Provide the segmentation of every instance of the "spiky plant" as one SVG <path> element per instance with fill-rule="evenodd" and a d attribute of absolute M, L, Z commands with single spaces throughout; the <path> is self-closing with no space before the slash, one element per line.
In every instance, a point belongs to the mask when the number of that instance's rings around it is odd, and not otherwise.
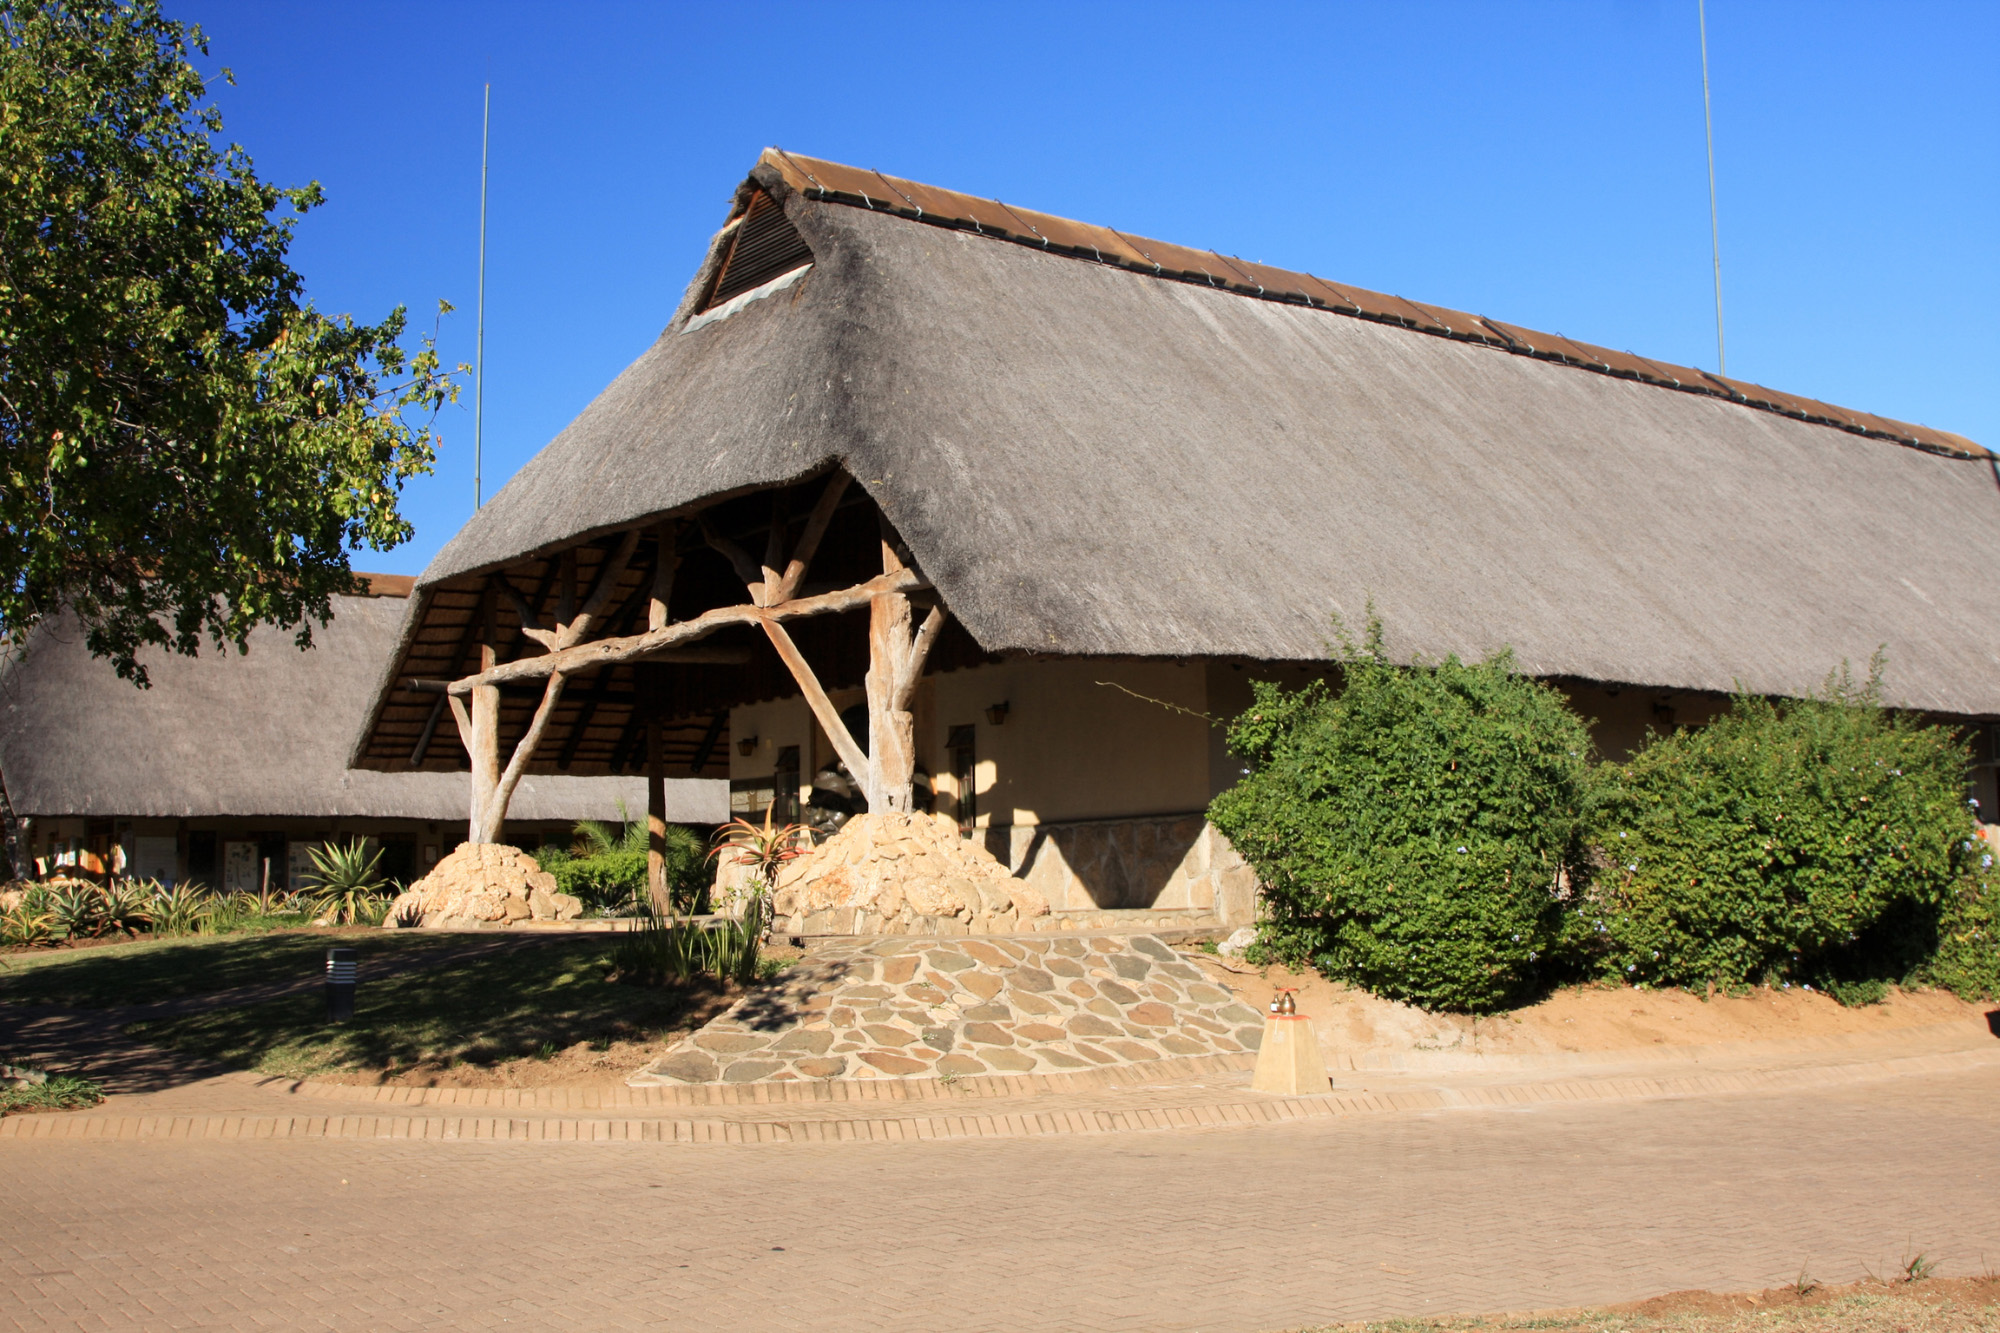
<path fill-rule="evenodd" d="M 95 885 L 83 880 L 64 880 L 51 883 L 46 896 L 47 909 L 54 930 L 71 939 L 94 937 L 103 932 L 103 901 Z"/>
<path fill-rule="evenodd" d="M 215 916 L 220 904 L 205 886 L 194 880 L 168 887 L 159 887 L 153 896 L 150 908 L 155 933 L 162 935 L 182 935 L 196 933 Z"/>
<path fill-rule="evenodd" d="M 311 877 L 315 893 L 311 909 L 313 917 L 336 925 L 379 920 L 382 908 L 381 893 L 387 881 L 378 871 L 382 853 L 379 848 L 371 857 L 363 840 L 354 839 L 346 843 L 312 847 L 308 849 L 314 868 Z"/>
<path fill-rule="evenodd" d="M 122 931 L 130 937 L 153 927 L 152 900 L 162 887 L 157 880 L 135 880 L 118 878 L 97 889 L 100 900 L 100 932 Z"/>
<path fill-rule="evenodd" d="M 53 914 L 45 908 L 42 897 L 25 898 L 13 907 L 0 914 L 0 947 L 34 947 L 50 944 L 53 940 L 55 922 Z"/>

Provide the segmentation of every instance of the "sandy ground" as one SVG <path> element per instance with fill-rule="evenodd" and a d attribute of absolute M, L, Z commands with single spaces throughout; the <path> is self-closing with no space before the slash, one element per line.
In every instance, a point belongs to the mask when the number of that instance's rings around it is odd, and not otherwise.
<path fill-rule="evenodd" d="M 2000 1328 L 2000 1278 L 1991 1273 L 1967 1278 L 1934 1278 L 1906 1281 L 1886 1273 L 1883 1280 L 1832 1287 L 1817 1284 L 1803 1271 L 1796 1285 L 1737 1295 L 1685 1290 L 1631 1304 L 1584 1310 L 1540 1311 L 1529 1314 L 1325 1326 L 1302 1333 L 1501 1333 L 1511 1330 L 1536 1330 L 1540 1333 L 1639 1333 L 1640 1329 L 1669 1333 L 1989 1333 Z"/>
<path fill-rule="evenodd" d="M 1297 986 L 1297 1009 L 1313 1018 L 1324 1049 L 1349 1053 L 1451 1052 L 1480 1055 L 1619 1052 L 1653 1048 L 1875 1033 L 1952 1022 L 1983 1025 L 2000 1007 L 1963 1001 L 1948 992 L 1892 990 L 1883 1003 L 1849 1009 L 1819 991 L 1758 988 L 1743 996 L 1597 986 L 1563 989 L 1534 1006 L 1487 1018 L 1427 1013 L 1308 973 L 1302 976 L 1279 966 L 1260 969 L 1203 955 L 1204 969 L 1254 1007 L 1265 1010 L 1278 987 Z"/>

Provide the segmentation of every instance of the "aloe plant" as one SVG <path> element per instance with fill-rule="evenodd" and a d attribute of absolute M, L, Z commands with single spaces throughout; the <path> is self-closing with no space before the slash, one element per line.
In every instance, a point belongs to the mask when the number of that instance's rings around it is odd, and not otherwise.
<path fill-rule="evenodd" d="M 69 938 L 93 937 L 103 932 L 103 903 L 95 885 L 79 880 L 63 880 L 49 887 L 46 898 L 46 909 L 54 929 Z"/>
<path fill-rule="evenodd" d="M 156 887 L 150 906 L 155 933 L 163 935 L 195 934 L 214 917 L 220 905 L 215 897 L 201 883 L 189 881 L 167 887 Z"/>
<path fill-rule="evenodd" d="M 55 923 L 53 914 L 47 910 L 41 897 L 24 898 L 20 903 L 0 914 L 0 947 L 32 947 L 46 945 L 53 942 Z"/>
<path fill-rule="evenodd" d="M 382 891 L 388 881 L 379 873 L 380 849 L 370 856 L 363 840 L 355 839 L 345 843 L 308 848 L 314 867 L 311 877 L 316 891 L 311 909 L 314 917 L 335 924 L 349 924 L 379 921 L 383 910 Z"/>
<path fill-rule="evenodd" d="M 101 932 L 123 931 L 130 937 L 152 927 L 153 921 L 151 906 L 152 900 L 162 887 L 156 880 L 135 881 L 128 879 L 115 879 L 96 890 L 100 900 L 99 920 Z"/>

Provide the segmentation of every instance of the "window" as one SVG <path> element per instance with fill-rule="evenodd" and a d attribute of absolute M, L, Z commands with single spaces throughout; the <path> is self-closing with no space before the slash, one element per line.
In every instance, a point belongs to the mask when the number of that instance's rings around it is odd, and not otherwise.
<path fill-rule="evenodd" d="M 972 826 L 977 816 L 975 727 L 971 724 L 949 727 L 946 740 L 947 761 L 956 791 L 955 816 L 963 828 Z"/>

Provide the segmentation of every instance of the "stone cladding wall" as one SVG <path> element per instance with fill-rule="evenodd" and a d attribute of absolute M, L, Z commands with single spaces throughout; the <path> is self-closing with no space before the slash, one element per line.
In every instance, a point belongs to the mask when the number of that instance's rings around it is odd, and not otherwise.
<path fill-rule="evenodd" d="M 1262 1018 L 1155 937 L 1143 936 L 998 937 L 944 941 L 908 938 L 835 940 L 819 947 L 776 985 L 747 996 L 629 1080 L 634 1086 L 844 1079 L 965 1077 L 1059 1072 L 1135 1065 L 1168 1058 L 1254 1052 L 1262 1039 Z"/>

